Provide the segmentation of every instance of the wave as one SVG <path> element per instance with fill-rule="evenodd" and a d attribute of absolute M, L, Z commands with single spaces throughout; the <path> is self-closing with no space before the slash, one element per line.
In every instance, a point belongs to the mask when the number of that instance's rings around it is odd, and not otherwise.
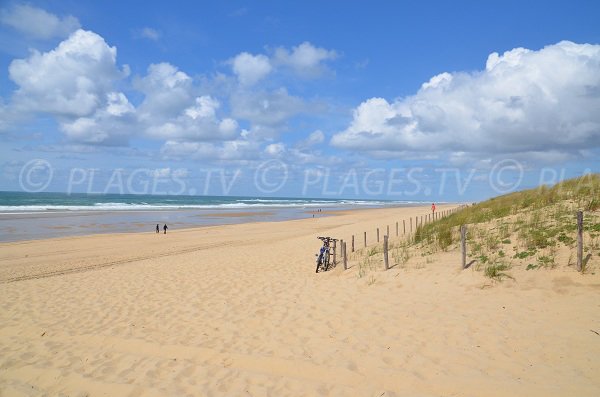
<path fill-rule="evenodd" d="M 402 205 L 422 205 L 427 203 L 419 201 L 377 201 L 344 199 L 340 200 L 296 199 L 260 199 L 238 199 L 232 202 L 210 203 L 176 203 L 177 200 L 165 200 L 161 202 L 149 203 L 145 201 L 139 202 L 95 202 L 87 204 L 44 204 L 40 203 L 28 205 L 0 205 L 0 213 L 5 214 L 31 212 L 35 213 L 44 212 L 63 212 L 86 211 L 149 211 L 194 209 L 203 210 L 255 209 L 276 208 L 304 208 L 361 207 L 365 206 L 376 207 Z"/>

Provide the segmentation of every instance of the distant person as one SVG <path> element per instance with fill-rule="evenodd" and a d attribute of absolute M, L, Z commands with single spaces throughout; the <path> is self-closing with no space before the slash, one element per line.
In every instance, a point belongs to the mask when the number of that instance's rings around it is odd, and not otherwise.
<path fill-rule="evenodd" d="M 156 227 L 156 233 L 159 233 L 160 231 L 159 224 L 157 224 Z"/>
<path fill-rule="evenodd" d="M 435 213 L 436 208 L 435 203 L 432 203 L 431 210 L 432 208 L 432 213 Z"/>
<path fill-rule="evenodd" d="M 168 227 L 167 226 L 165 223 L 163 227 L 164 233 L 165 235 L 167 232 Z"/>

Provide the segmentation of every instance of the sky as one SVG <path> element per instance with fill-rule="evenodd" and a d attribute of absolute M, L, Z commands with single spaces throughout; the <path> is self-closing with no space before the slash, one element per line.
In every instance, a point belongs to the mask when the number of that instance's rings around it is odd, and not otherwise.
<path fill-rule="evenodd" d="M 170 1 L 4 1 L 0 1 L 0 190 L 107 193 L 219 195 L 352 198 L 422 201 L 474 201 L 600 170 L 600 2 L 594 1 L 326 1 Z"/>

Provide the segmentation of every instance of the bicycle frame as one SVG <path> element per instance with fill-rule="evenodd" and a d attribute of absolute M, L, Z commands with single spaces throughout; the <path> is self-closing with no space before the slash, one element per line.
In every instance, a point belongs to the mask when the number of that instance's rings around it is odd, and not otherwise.
<path fill-rule="evenodd" d="M 323 244 L 320 249 L 318 254 L 316 254 L 317 258 L 316 263 L 316 268 L 315 272 L 318 273 L 320 267 L 324 271 L 328 271 L 330 264 L 330 256 L 332 255 L 331 250 L 331 242 L 337 240 L 330 237 L 316 237 L 321 240 L 322 240 Z"/>

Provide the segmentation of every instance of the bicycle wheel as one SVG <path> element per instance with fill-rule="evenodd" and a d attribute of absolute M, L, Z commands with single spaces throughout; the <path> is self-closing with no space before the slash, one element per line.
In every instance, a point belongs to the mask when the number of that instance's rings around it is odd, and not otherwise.
<path fill-rule="evenodd" d="M 323 254 L 320 254 L 317 259 L 316 264 L 316 271 L 314 272 L 318 273 L 319 271 L 319 267 L 320 267 L 322 262 Z"/>
<path fill-rule="evenodd" d="M 327 271 L 329 266 L 329 252 L 327 251 L 323 256 L 323 267 L 324 271 Z"/>

